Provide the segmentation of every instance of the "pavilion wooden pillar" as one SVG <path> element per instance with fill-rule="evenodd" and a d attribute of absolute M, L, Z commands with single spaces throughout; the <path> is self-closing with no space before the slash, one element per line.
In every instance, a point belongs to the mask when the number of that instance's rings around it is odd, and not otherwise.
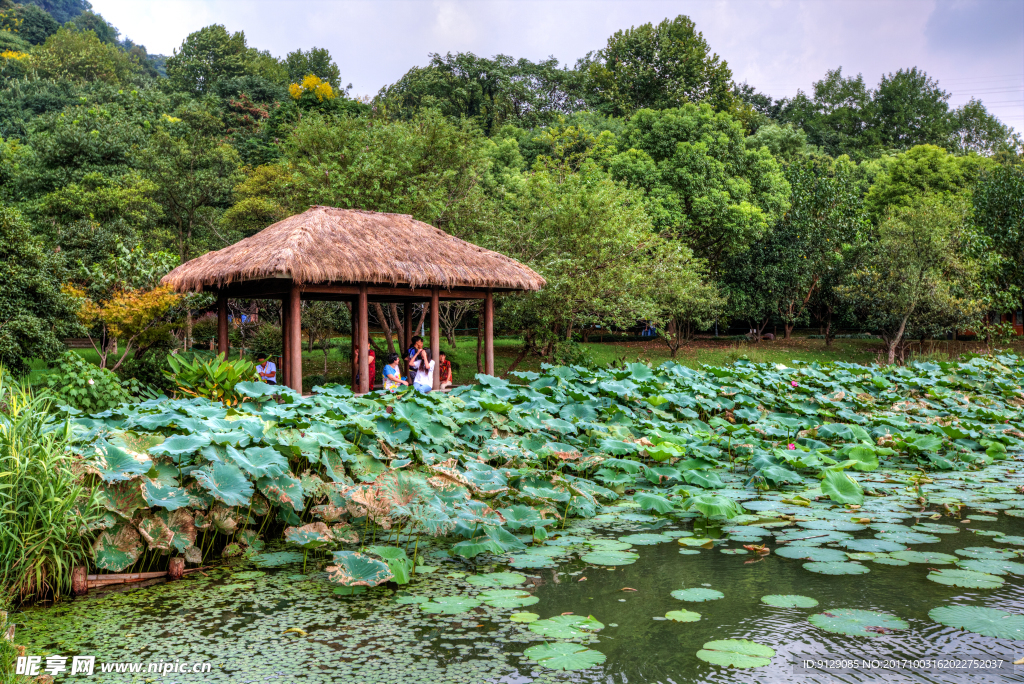
<path fill-rule="evenodd" d="M 358 303 L 358 324 L 359 374 L 359 393 L 371 392 L 373 379 L 369 377 L 369 365 L 368 361 L 369 355 L 368 324 L 368 286 L 364 284 L 359 286 Z"/>
<path fill-rule="evenodd" d="M 413 335 L 412 326 L 412 302 L 406 302 L 403 306 L 404 323 L 403 328 L 403 346 L 401 352 L 402 361 L 406 376 L 409 376 L 408 351 L 412 344 L 411 340 Z"/>
<path fill-rule="evenodd" d="M 432 389 L 437 391 L 440 387 L 440 373 L 439 366 L 440 344 L 439 307 L 439 289 L 435 286 L 431 292 L 430 315 L 430 330 L 431 352 L 431 359 L 434 363 L 434 370 L 432 374 Z"/>
<path fill-rule="evenodd" d="M 289 308 L 290 302 L 290 296 L 286 296 L 281 299 L 282 344 L 281 354 L 279 358 L 280 364 L 278 371 L 277 384 L 291 387 L 291 365 L 290 316 Z"/>
<path fill-rule="evenodd" d="M 302 394 L 302 354 L 301 331 L 301 295 L 299 287 L 293 282 L 289 294 L 288 310 L 290 319 L 289 324 L 289 335 L 290 347 L 288 360 L 290 368 L 289 386 L 297 392 Z"/>
<path fill-rule="evenodd" d="M 485 365 L 485 374 L 494 376 L 494 347 L 493 324 L 494 312 L 492 291 L 489 287 L 486 292 L 484 303 L 484 317 L 485 335 L 484 343 Z"/>
<path fill-rule="evenodd" d="M 227 357 L 229 341 L 228 332 L 227 294 L 222 291 L 218 293 L 218 353 L 223 354 Z"/>

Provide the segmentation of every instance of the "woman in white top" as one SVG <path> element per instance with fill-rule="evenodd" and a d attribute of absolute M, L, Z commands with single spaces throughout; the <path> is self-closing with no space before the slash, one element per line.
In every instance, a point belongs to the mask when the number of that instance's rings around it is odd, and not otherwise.
<path fill-rule="evenodd" d="M 432 391 L 433 380 L 434 362 L 431 358 L 431 353 L 429 349 L 421 349 L 416 355 L 414 362 L 419 362 L 415 364 L 416 371 L 413 384 L 414 389 L 424 393 L 428 393 Z"/>

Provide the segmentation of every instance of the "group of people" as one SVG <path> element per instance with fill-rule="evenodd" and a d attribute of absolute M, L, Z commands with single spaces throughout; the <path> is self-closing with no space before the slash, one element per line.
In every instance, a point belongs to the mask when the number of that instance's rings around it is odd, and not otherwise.
<path fill-rule="evenodd" d="M 420 335 L 412 338 L 412 346 L 405 352 L 412 380 L 402 376 L 398 354 L 392 353 L 388 355 L 388 361 L 383 370 L 384 390 L 395 391 L 402 386 L 411 386 L 418 391 L 426 393 L 433 390 L 433 374 L 436 366 L 430 349 L 425 349 Z M 259 355 L 256 370 L 261 380 L 269 384 L 276 384 L 277 368 L 274 362 L 267 359 L 265 355 Z M 444 351 L 440 351 L 439 356 L 440 389 L 447 389 L 453 385 L 452 366 Z M 375 353 L 371 347 L 368 354 L 368 374 L 371 379 L 376 378 Z M 358 348 L 355 359 L 358 368 Z M 358 370 L 354 381 L 359 382 Z"/>
<path fill-rule="evenodd" d="M 416 335 L 412 340 L 412 345 L 406 352 L 406 357 L 412 380 L 402 377 L 398 354 L 393 353 L 388 356 L 388 364 L 383 368 L 384 386 L 385 391 L 396 391 L 399 387 L 411 385 L 415 390 L 425 393 L 431 392 L 433 388 L 433 381 L 436 362 L 432 357 L 431 349 L 424 348 L 422 337 Z M 440 375 L 439 382 L 439 389 L 446 389 L 452 386 L 453 381 L 451 364 L 444 351 L 440 351 L 438 371 Z"/>

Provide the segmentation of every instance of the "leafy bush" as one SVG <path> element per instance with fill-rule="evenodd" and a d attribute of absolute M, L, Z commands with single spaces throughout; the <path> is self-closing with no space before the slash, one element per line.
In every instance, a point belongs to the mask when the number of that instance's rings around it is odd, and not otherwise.
<path fill-rule="evenodd" d="M 598 367 L 596 362 L 587 348 L 574 340 L 564 341 L 555 344 L 552 351 L 552 357 L 554 365 L 572 365 L 592 369 Z"/>
<path fill-rule="evenodd" d="M 67 351 L 59 357 L 55 364 L 55 371 L 46 377 L 46 386 L 55 403 L 66 404 L 89 413 L 97 413 L 131 400 L 133 395 L 137 395 L 144 390 L 140 383 L 134 379 L 124 383 L 120 379 L 117 374 L 108 369 L 102 369 L 88 362 L 75 352 Z"/>
<path fill-rule="evenodd" d="M 225 360 L 224 354 L 218 354 L 214 359 L 205 359 L 198 354 L 168 356 L 167 361 L 172 371 L 165 371 L 166 377 L 176 383 L 179 390 L 186 394 L 218 401 L 230 406 L 236 405 L 244 397 L 235 392 L 235 386 L 241 382 L 258 380 L 254 362 L 244 358 L 231 361 Z"/>
<path fill-rule="evenodd" d="M 68 421 L 58 421 L 51 411 L 53 403 L 44 395 L 34 395 L 27 387 L 13 384 L 5 369 L 0 366 L 0 587 L 7 587 L 21 599 L 49 595 L 57 598 L 70 588 L 72 569 L 78 565 L 85 565 L 89 550 L 85 532 L 99 516 L 96 496 L 84 489 L 75 468 L 76 461 L 68 448 L 72 432 Z"/>
<path fill-rule="evenodd" d="M 248 343 L 253 356 L 258 358 L 261 354 L 269 357 L 282 355 L 282 331 L 280 327 L 263 322 L 249 338 Z"/>
<path fill-rule="evenodd" d="M 218 332 L 216 315 L 212 314 L 208 314 L 201 317 L 194 322 L 192 328 L 192 339 L 194 344 L 204 346 L 216 340 Z"/>

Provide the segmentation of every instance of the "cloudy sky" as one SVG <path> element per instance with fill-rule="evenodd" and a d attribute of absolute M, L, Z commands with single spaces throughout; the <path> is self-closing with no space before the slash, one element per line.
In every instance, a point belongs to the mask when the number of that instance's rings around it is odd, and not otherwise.
<path fill-rule="evenodd" d="M 727 60 L 737 81 L 746 81 L 776 98 L 807 89 L 829 69 L 841 66 L 844 73 L 861 73 L 873 85 L 882 74 L 913 65 L 924 69 L 952 94 L 951 103 L 960 104 L 976 96 L 1006 123 L 1024 132 L 1024 2 L 1018 0 L 304 0 L 91 0 L 95 10 L 152 53 L 170 54 L 188 33 L 215 22 L 246 33 L 248 44 L 281 56 L 297 48 L 328 47 L 341 69 L 344 82 L 353 84 L 353 93 L 372 95 L 415 65 L 424 65 L 429 53 L 467 51 L 486 56 L 500 53 L 537 60 L 551 55 L 570 65 L 590 50 L 599 49 L 613 31 L 682 14 L 692 17 L 714 51 Z"/>

